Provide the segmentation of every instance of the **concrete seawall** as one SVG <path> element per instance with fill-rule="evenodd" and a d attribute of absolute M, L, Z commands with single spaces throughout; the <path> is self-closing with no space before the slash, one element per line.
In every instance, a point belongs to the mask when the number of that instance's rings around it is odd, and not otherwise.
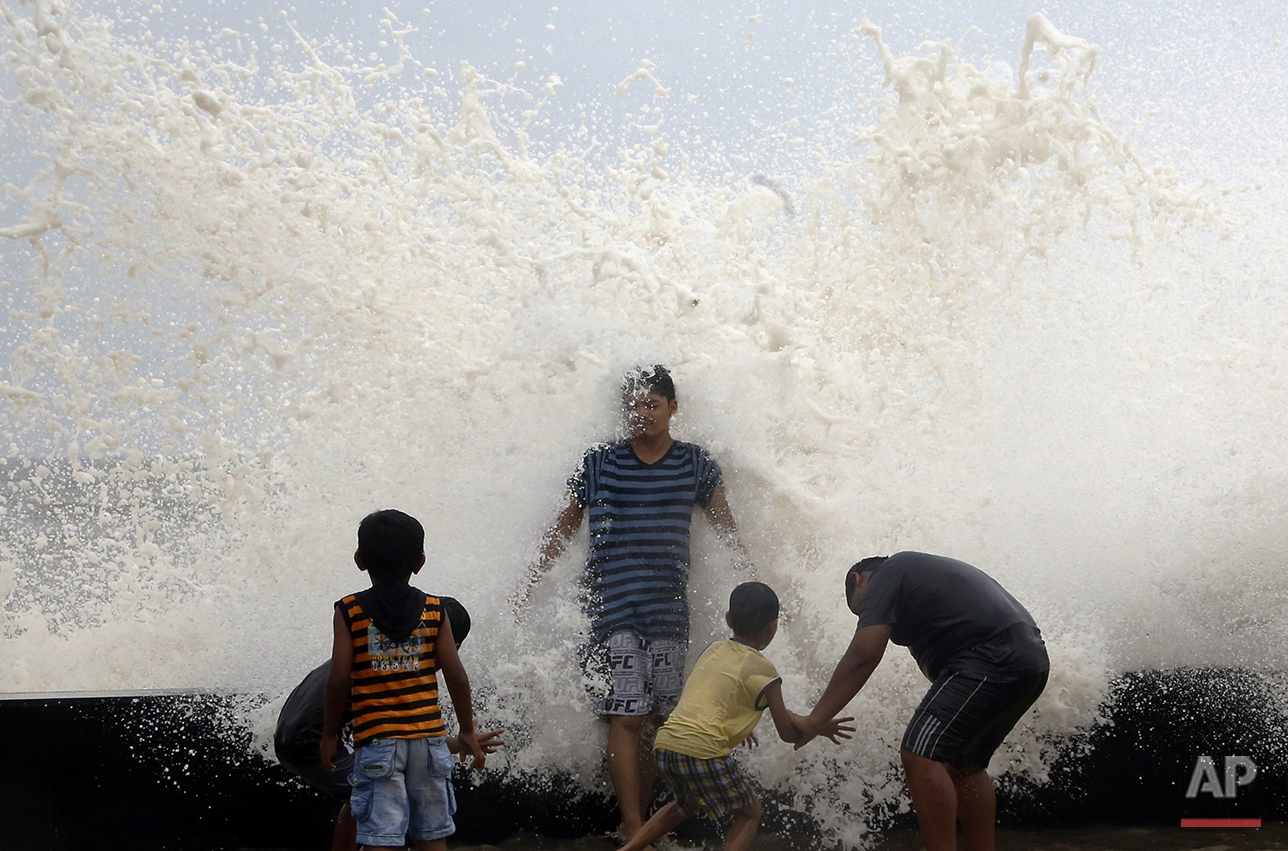
<path fill-rule="evenodd" d="M 0 695 L 0 718 L 14 752 L 0 786 L 7 813 L 5 851 L 77 851 L 107 845 L 188 851 L 251 848 L 326 848 L 336 807 L 329 799 L 299 784 L 286 770 L 250 751 L 247 733 L 226 722 L 237 696 L 186 692 L 185 693 Z M 1051 782 L 1041 785 L 1000 780 L 999 822 L 1037 828 L 1100 822 L 1175 825 L 1183 818 L 1288 818 L 1288 719 L 1283 712 L 1283 679 L 1236 669 L 1181 669 L 1128 674 L 1116 679 L 1104 710 L 1109 722 L 1076 741 L 1062 743 L 1063 755 L 1050 766 Z M 537 786 L 495 771 L 477 785 L 458 775 L 458 839 L 470 843 L 495 843 L 520 830 L 558 837 L 578 836 L 612 827 L 616 819 L 610 802 L 599 796 L 579 797 L 570 779 L 554 777 Z M 800 816 L 768 796 L 764 827 L 781 832 L 809 829 Z M 1209 757 L 1214 769 L 1205 773 L 1200 758 Z M 1227 757 L 1246 757 L 1227 769 Z M 1248 781 L 1248 762 L 1256 766 L 1256 775 Z M 892 817 L 894 823 L 910 823 L 907 815 Z"/>

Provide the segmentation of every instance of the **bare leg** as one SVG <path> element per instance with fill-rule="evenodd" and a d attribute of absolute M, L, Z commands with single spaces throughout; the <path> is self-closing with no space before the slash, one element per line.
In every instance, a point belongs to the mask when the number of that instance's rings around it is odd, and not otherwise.
<path fill-rule="evenodd" d="M 643 825 L 619 851 L 642 851 L 673 830 L 681 823 L 689 818 L 691 814 L 677 802 L 672 801 L 661 808 Z"/>
<path fill-rule="evenodd" d="M 641 730 L 639 757 L 639 783 L 641 820 L 646 819 L 655 798 L 656 777 L 658 773 L 653 751 L 657 729 L 665 719 L 655 716 L 648 718 Z"/>
<path fill-rule="evenodd" d="M 357 830 L 357 824 L 352 816 L 349 803 L 345 802 L 337 817 L 333 834 L 332 851 L 355 851 L 357 844 L 356 836 Z"/>
<path fill-rule="evenodd" d="M 435 840 L 413 840 L 413 846 L 416 851 L 446 851 L 446 839 L 439 839 Z"/>
<path fill-rule="evenodd" d="M 752 804 L 735 811 L 732 825 L 725 838 L 724 851 L 749 851 L 753 840 L 757 833 L 762 811 L 761 804 L 757 798 Z"/>
<path fill-rule="evenodd" d="M 962 829 L 964 846 L 969 851 L 993 851 L 994 846 L 996 815 L 996 800 L 994 788 L 990 777 L 985 769 L 965 770 L 951 769 L 957 799 L 957 817 Z"/>
<path fill-rule="evenodd" d="M 907 785 L 918 820 L 921 835 L 928 851 L 956 851 L 957 790 L 947 765 L 912 753 L 907 750 L 901 750 L 901 758 L 905 771 Z"/>
<path fill-rule="evenodd" d="M 622 816 L 621 830 L 626 839 L 633 838 L 643 825 L 643 811 L 640 803 L 645 791 L 641 788 L 642 762 L 642 750 L 641 741 L 646 720 L 643 716 L 610 715 L 607 749 L 607 759 L 609 776 Z"/>

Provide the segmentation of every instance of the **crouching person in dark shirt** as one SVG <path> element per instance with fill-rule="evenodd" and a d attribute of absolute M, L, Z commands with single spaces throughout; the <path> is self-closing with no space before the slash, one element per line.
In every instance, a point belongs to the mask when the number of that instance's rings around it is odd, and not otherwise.
<path fill-rule="evenodd" d="M 987 766 L 994 751 L 1041 693 L 1048 679 L 1049 661 L 1041 635 L 1030 613 L 994 580 L 975 567 L 953 559 L 916 552 L 902 552 L 892 556 L 865 559 L 851 567 L 845 578 L 847 604 L 859 619 L 854 637 L 810 716 L 797 722 L 806 737 L 812 737 L 859 692 L 879 663 L 889 642 L 907 647 L 932 685 L 907 726 L 901 745 L 901 758 L 920 830 L 928 851 L 955 850 L 957 824 L 970 851 L 993 851 L 996 801 Z"/>

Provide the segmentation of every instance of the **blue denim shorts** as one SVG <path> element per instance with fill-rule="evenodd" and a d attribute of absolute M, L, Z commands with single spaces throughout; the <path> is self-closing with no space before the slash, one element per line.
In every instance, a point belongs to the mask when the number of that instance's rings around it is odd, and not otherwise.
<path fill-rule="evenodd" d="M 408 739 L 381 739 L 358 748 L 350 781 L 353 787 L 350 802 L 351 812 L 358 824 L 357 840 L 360 845 L 401 847 L 408 838 L 423 841 L 441 839 L 454 833 L 455 796 L 450 777 L 454 761 L 444 737 Z"/>

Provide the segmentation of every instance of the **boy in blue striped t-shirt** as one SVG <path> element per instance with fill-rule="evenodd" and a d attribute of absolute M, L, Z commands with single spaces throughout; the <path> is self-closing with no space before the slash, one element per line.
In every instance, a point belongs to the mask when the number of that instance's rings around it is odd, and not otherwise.
<path fill-rule="evenodd" d="M 702 447 L 672 439 L 668 424 L 678 408 L 673 380 L 664 366 L 634 369 L 623 383 L 623 404 L 630 438 L 589 449 L 569 482 L 569 502 L 543 540 L 543 547 L 513 603 L 517 614 L 523 608 L 533 587 L 589 515 L 590 545 L 585 578 L 585 599 L 594 637 L 590 658 L 607 667 L 611 682 L 609 694 L 598 702 L 597 711 L 610 723 L 607 750 L 609 774 L 622 815 L 621 833 L 627 840 L 639 829 L 652 794 L 656 771 L 650 746 L 642 744 L 674 707 L 681 693 L 689 626 L 687 596 L 690 527 L 694 506 L 700 506 L 723 540 L 735 550 L 739 568 L 748 561 L 724 492 L 720 467 Z"/>

